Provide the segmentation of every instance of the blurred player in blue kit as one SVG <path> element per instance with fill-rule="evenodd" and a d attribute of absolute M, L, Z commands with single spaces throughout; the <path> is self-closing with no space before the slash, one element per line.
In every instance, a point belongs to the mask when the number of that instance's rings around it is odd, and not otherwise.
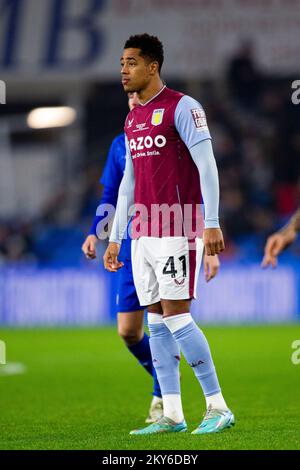
<path fill-rule="evenodd" d="M 138 299 L 133 279 L 131 259 L 131 238 L 128 236 L 123 239 L 120 258 L 124 265 L 123 269 L 117 274 L 118 278 L 118 287 L 116 300 L 118 307 L 118 333 L 125 343 L 130 352 L 135 356 L 138 361 L 153 378 L 153 398 L 151 402 L 148 416 L 145 423 L 153 423 L 160 419 L 163 415 L 163 402 L 160 387 L 157 378 L 155 368 L 153 367 L 150 347 L 148 335 L 144 331 L 144 311 L 145 307 L 141 306 Z M 119 187 L 124 174 L 126 158 L 125 139 L 125 135 L 121 134 L 114 139 L 110 148 L 104 171 L 100 181 L 104 187 L 101 199 L 100 204 L 109 204 L 115 207 L 117 202 Z M 96 246 L 98 241 L 99 231 L 99 224 L 105 218 L 96 215 L 93 222 L 91 229 L 82 246 L 82 250 L 88 259 L 96 259 Z M 217 275 L 220 265 L 218 256 L 204 256 L 204 270 L 206 281 L 208 282 Z M 128 93 L 130 111 L 139 104 L 136 93 Z"/>
<path fill-rule="evenodd" d="M 118 273 L 118 291 L 117 295 L 118 315 L 118 332 L 129 350 L 144 368 L 153 378 L 153 397 L 146 422 L 151 423 L 160 419 L 163 413 L 161 393 L 155 370 L 152 364 L 151 354 L 148 335 L 144 331 L 144 308 L 140 304 L 136 292 L 133 280 L 131 261 L 131 240 L 129 236 L 123 239 L 121 256 L 120 258 L 124 264 L 124 269 Z M 104 171 L 100 181 L 104 187 L 101 199 L 100 204 L 109 204 L 115 207 L 117 202 L 119 186 L 123 177 L 125 166 L 125 137 L 123 133 L 114 139 L 110 148 Z M 81 248 L 88 259 L 96 259 L 96 245 L 98 241 L 97 228 L 103 217 L 96 215 L 93 222 L 90 232 Z M 129 108 L 133 109 L 138 103 L 136 94 L 129 94 Z"/>

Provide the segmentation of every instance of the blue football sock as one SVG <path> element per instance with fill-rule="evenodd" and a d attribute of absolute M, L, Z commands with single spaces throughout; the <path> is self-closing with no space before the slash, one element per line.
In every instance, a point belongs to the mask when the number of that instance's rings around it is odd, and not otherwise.
<path fill-rule="evenodd" d="M 148 325 L 150 333 L 150 344 L 153 362 L 160 385 L 162 395 L 176 394 L 180 394 L 180 378 L 179 374 L 180 352 L 179 347 L 169 330 L 163 322 L 157 323 L 149 323 Z"/>
<path fill-rule="evenodd" d="M 145 333 L 141 341 L 135 344 L 128 347 L 129 351 L 137 358 L 139 362 L 149 374 L 153 376 L 153 395 L 156 396 L 161 397 L 161 393 L 160 388 L 155 369 L 153 366 L 149 340 L 149 336 Z"/>
<path fill-rule="evenodd" d="M 220 392 L 220 388 L 216 372 L 208 343 L 203 333 L 191 318 L 190 316 L 190 321 L 179 329 L 174 328 L 174 320 L 176 321 L 175 317 L 168 317 L 164 320 L 172 332 L 174 337 L 178 343 L 183 354 L 189 364 L 193 369 L 196 376 L 201 385 L 205 396 L 213 395 Z M 171 318 L 172 324 L 167 320 Z"/>

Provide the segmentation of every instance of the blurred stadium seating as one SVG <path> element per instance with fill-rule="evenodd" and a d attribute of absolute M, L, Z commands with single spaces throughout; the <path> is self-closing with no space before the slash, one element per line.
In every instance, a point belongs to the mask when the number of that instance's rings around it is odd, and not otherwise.
<path fill-rule="evenodd" d="M 7 57 L 8 49 L 3 46 L 0 55 L 0 79 L 5 79 L 7 87 L 7 104 L 0 106 L 0 274 L 1 278 L 0 301 L 1 305 L 0 322 L 4 324 L 69 324 L 106 323 L 115 319 L 114 295 L 115 283 L 100 265 L 105 243 L 100 244 L 98 262 L 89 264 L 82 257 L 81 245 L 92 221 L 101 193 L 99 179 L 111 141 L 122 129 L 127 110 L 126 98 L 118 82 L 118 71 L 108 67 L 110 73 L 91 73 L 72 81 L 74 67 L 67 70 L 63 78 L 47 77 L 51 65 L 38 75 L 29 79 L 25 67 L 17 78 Z M 167 60 L 164 77 L 169 86 L 192 95 L 202 103 L 206 111 L 219 170 L 221 190 L 221 215 L 227 249 L 222 258 L 222 274 L 209 286 L 201 287 L 205 301 L 195 304 L 195 316 L 206 322 L 248 322 L 293 321 L 300 318 L 299 276 L 300 244 L 296 244 L 281 257 L 282 265 L 278 272 L 262 273 L 259 265 L 267 235 L 284 224 L 299 204 L 300 198 L 300 107 L 291 102 L 291 86 L 297 67 L 276 64 L 276 71 L 264 66 L 260 49 L 263 37 L 248 33 L 247 40 L 237 41 L 222 58 L 222 73 L 205 73 L 205 67 L 197 73 L 187 71 L 186 80 L 182 71 L 176 77 Z M 27 112 L 38 106 L 62 105 L 74 106 L 78 117 L 74 124 L 66 128 L 37 130 L 30 129 L 26 123 Z M 123 25 L 118 36 L 117 52 L 131 31 Z M 176 51 L 166 35 L 166 56 L 176 57 Z M 117 8 L 124 14 L 120 2 L 113 2 L 113 13 L 119 22 Z M 8 33 L 3 21 L 0 32 L 6 41 Z M 14 14 L 7 1 L 7 17 Z M 99 2 L 99 12 L 110 8 Z M 130 13 L 134 2 L 126 2 Z M 199 41 L 199 57 L 204 54 Z M 235 38 L 241 37 L 242 31 L 237 30 Z M 234 288 L 237 278 L 241 287 Z M 109 60 L 118 62 L 119 55 Z M 197 43 L 192 53 L 197 54 Z M 79 5 L 76 0 L 70 4 Z"/>

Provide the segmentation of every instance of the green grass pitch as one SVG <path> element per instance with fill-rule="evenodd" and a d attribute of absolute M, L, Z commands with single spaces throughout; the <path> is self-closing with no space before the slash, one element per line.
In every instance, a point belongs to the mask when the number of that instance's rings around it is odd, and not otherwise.
<path fill-rule="evenodd" d="M 0 338 L 6 342 L 8 362 L 21 362 L 28 368 L 24 374 L 7 376 L 0 374 L 0 449 L 142 449 L 146 450 L 257 449 L 300 449 L 300 365 L 294 365 L 291 360 L 293 340 L 300 339 L 300 325 L 281 326 L 205 327 L 204 331 L 210 343 L 225 398 L 236 416 L 236 426 L 231 430 L 209 436 L 193 436 L 189 433 L 151 436 L 128 436 L 131 429 L 143 426 L 151 398 L 151 379 L 136 362 L 119 339 L 115 328 L 73 329 L 0 330 Z M 183 406 L 190 432 L 196 427 L 204 411 L 204 400 L 198 384 L 186 361 L 181 361 Z"/>

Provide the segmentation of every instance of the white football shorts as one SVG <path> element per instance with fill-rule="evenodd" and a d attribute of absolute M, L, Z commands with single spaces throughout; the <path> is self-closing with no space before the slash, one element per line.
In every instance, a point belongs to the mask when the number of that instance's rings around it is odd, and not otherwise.
<path fill-rule="evenodd" d="M 150 305 L 160 301 L 161 299 L 168 300 L 180 300 L 196 298 L 196 290 L 204 247 L 202 239 L 197 238 L 193 244 L 195 249 L 191 249 L 187 237 L 165 237 L 161 238 L 153 237 L 142 237 L 132 241 L 131 251 L 132 255 L 132 264 L 134 281 L 139 301 L 141 305 Z"/>

